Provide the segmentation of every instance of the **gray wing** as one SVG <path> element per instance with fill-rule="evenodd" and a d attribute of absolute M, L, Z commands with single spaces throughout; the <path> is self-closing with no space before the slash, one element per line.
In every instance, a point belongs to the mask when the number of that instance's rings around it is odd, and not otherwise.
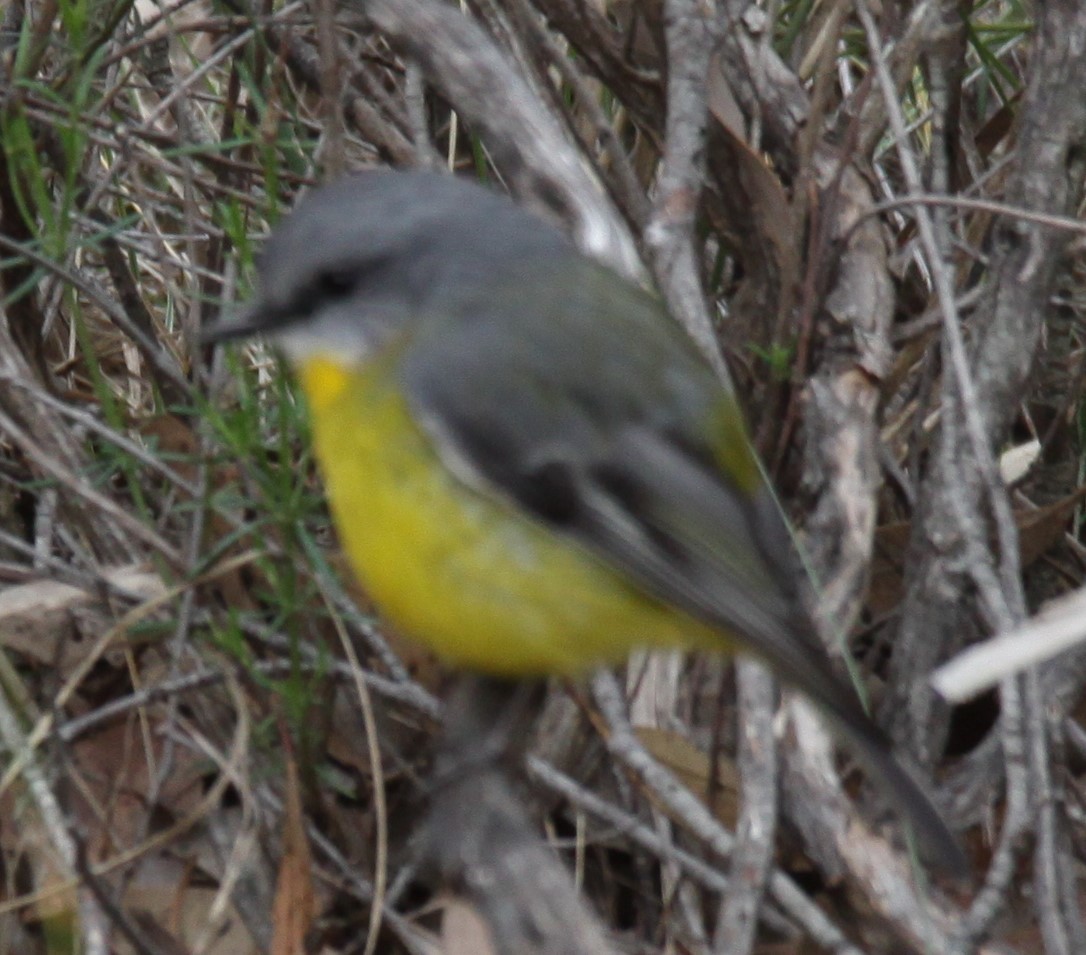
<path fill-rule="evenodd" d="M 749 501 L 717 465 L 711 421 L 724 408 L 739 414 L 693 346 L 652 297 L 591 264 L 578 265 L 573 277 L 560 284 L 535 283 L 528 310 L 521 290 L 498 290 L 451 321 L 446 314 L 413 343 L 403 370 L 405 390 L 417 416 L 452 469 L 475 487 L 513 499 L 538 519 L 624 571 L 650 593 L 748 644 L 783 676 L 829 707 L 841 707 L 838 681 L 807 625 L 790 582 L 798 578 L 782 518 L 766 489 Z M 523 309 L 516 321 L 510 321 L 507 309 Z M 747 458 L 746 445 L 729 451 Z"/>
<path fill-rule="evenodd" d="M 729 634 L 819 704 L 916 830 L 927 856 L 950 872 L 962 873 L 965 863 L 959 847 L 917 779 L 892 757 L 889 741 L 864 713 L 853 690 L 835 673 L 816 638 L 791 582 L 799 578 L 783 517 L 765 488 L 752 499 L 739 493 L 716 462 L 711 421 L 729 399 L 681 331 L 650 296 L 589 264 L 578 274 L 563 276 L 563 284 L 533 283 L 530 313 L 511 323 L 505 310 L 523 307 L 523 289 L 493 292 L 485 302 L 462 303 L 466 310 L 451 322 L 447 314 L 414 342 L 403 370 L 404 388 L 415 413 L 450 467 L 471 486 L 515 501 L 542 522 L 624 572 L 650 594 Z"/>

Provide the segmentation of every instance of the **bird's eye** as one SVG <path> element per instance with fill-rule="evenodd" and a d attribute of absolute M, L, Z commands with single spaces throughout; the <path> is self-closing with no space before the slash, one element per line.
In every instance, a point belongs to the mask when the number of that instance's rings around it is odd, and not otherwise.
<path fill-rule="evenodd" d="M 356 285 L 357 275 L 348 269 L 328 269 L 317 274 L 314 284 L 314 291 L 318 297 L 328 300 L 338 299 L 349 295 L 354 289 Z"/>

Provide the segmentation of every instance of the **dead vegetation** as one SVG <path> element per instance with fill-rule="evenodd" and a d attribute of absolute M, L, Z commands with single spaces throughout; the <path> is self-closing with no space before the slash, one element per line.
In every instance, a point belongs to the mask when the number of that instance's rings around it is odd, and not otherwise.
<path fill-rule="evenodd" d="M 1082 581 L 1082 193 L 1086 139 L 1086 13 L 1076 2 L 742 3 L 469 0 L 462 9 L 428 0 L 293 3 L 7 0 L 0 37 L 0 626 L 0 952 L 433 952 L 538 951 L 725 952 L 1086 951 L 1078 887 L 1083 856 L 1083 653 L 1040 665 L 953 709 L 926 682 L 932 669 L 978 638 L 1014 627 Z M 723 358 L 818 579 L 827 643 L 844 639 L 877 715 L 937 783 L 976 867 L 973 887 L 923 883 L 876 804 L 801 707 L 783 708 L 757 668 L 711 660 L 636 659 L 622 677 L 551 691 L 515 798 L 549 848 L 445 862 L 453 894 L 440 888 L 417 843 L 445 677 L 378 624 L 340 569 L 298 405 L 273 356 L 257 345 L 215 361 L 198 344 L 198 329 L 245 297 L 260 236 L 307 184 L 376 163 L 442 166 L 487 179 L 565 225 L 584 248 L 630 274 L 650 276 L 694 338 Z M 493 814 L 467 813 L 491 850 L 508 795 L 491 789 Z M 527 911 L 552 934 L 514 941 Z"/>

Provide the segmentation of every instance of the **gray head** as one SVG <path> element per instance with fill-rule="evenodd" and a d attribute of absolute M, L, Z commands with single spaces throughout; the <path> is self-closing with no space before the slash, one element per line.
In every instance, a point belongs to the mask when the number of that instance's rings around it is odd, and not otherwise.
<path fill-rule="evenodd" d="M 315 349 L 333 350 L 347 360 L 360 357 L 412 316 L 440 303 L 442 308 L 462 308 L 485 294 L 491 285 L 526 265 L 536 268 L 570 254 L 573 249 L 561 232 L 498 194 L 465 180 L 437 173 L 372 170 L 347 178 L 311 192 L 271 234 L 258 260 L 260 296 L 245 321 L 213 329 L 210 337 L 220 339 L 255 333 L 273 334 L 289 354 L 299 356 Z"/>

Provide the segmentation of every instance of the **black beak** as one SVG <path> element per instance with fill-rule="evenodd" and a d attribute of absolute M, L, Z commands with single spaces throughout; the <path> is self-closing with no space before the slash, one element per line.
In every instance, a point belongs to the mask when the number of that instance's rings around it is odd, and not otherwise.
<path fill-rule="evenodd" d="M 254 336 L 271 329 L 280 323 L 275 322 L 273 317 L 269 321 L 269 309 L 258 303 L 243 312 L 227 314 L 214 324 L 201 330 L 200 341 L 202 345 L 211 345 Z"/>

